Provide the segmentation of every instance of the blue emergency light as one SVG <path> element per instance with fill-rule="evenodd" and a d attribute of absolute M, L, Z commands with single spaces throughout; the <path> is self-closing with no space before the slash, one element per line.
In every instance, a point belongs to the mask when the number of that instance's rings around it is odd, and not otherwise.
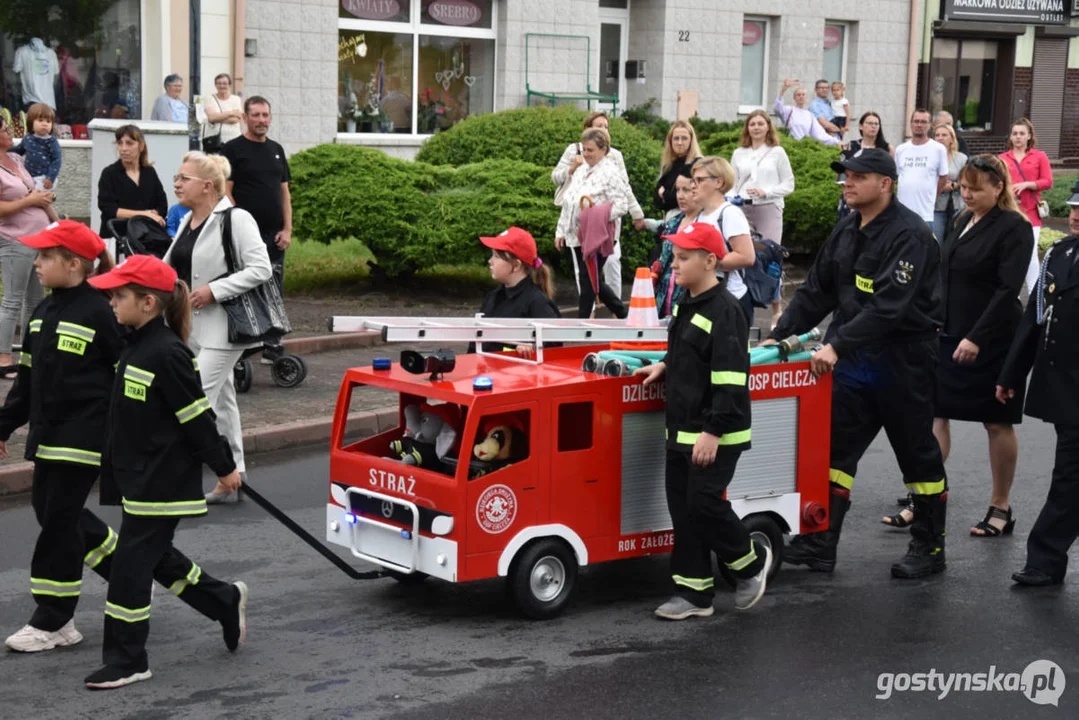
<path fill-rule="evenodd" d="M 358 518 L 356 514 L 349 512 L 345 512 L 345 518 L 346 522 L 353 525 L 357 524 Z"/>
<path fill-rule="evenodd" d="M 392 364 L 390 358 L 384 357 L 378 357 L 373 360 L 372 365 L 373 369 L 379 371 L 386 371 L 390 370 Z"/>
<path fill-rule="evenodd" d="M 473 381 L 473 387 L 474 391 L 491 391 L 493 388 L 493 379 L 489 376 L 478 376 Z"/>

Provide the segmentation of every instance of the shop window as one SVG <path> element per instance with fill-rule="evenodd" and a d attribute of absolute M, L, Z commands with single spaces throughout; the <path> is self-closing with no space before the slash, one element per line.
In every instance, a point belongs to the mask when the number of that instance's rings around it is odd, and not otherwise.
<path fill-rule="evenodd" d="M 959 129 L 991 131 L 996 94 L 999 42 L 994 40 L 934 38 L 933 43 L 933 56 L 930 66 L 930 74 L 928 103 L 930 111 L 934 113 L 943 110 L 950 112 L 955 119 Z"/>
<path fill-rule="evenodd" d="M 494 89 L 496 6 L 493 0 L 340 0 L 339 26 L 338 131 L 343 133 L 402 134 L 434 134 L 469 116 L 494 110 Z"/>
<path fill-rule="evenodd" d="M 577 451 L 590 449 L 593 444 L 593 402 L 573 402 L 561 404 L 558 409 L 558 452 L 565 452 Z"/>
<path fill-rule="evenodd" d="M 765 105 L 766 84 L 768 75 L 768 51 L 770 23 L 766 19 L 746 17 L 743 23 L 742 50 L 739 106 L 739 112 L 744 114 Z"/>
<path fill-rule="evenodd" d="M 4 0 L 0 6 L 0 106 L 11 113 L 18 127 L 19 113 L 35 102 L 43 102 L 55 108 L 61 137 L 68 136 L 70 126 L 84 126 L 95 117 L 141 118 L 141 73 L 140 0 L 117 0 L 83 4 L 64 3 L 52 5 L 35 0 Z"/>
<path fill-rule="evenodd" d="M 409 133 L 412 129 L 412 112 L 413 36 L 409 34 L 352 31 L 342 30 L 339 34 L 339 131 L 369 133 Z"/>
<path fill-rule="evenodd" d="M 839 81 L 845 81 L 846 75 L 846 58 L 848 31 L 848 25 L 839 23 L 826 23 L 823 38 L 823 52 L 822 77 L 832 82 Z"/>
<path fill-rule="evenodd" d="M 494 41 L 423 35 L 420 40 L 418 84 L 419 96 L 417 124 L 419 133 L 428 134 L 447 129 L 469 115 L 493 111 Z"/>

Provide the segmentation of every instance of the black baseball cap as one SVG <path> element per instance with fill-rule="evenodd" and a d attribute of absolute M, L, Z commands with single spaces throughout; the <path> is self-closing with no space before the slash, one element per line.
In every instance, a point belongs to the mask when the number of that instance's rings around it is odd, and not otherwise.
<path fill-rule="evenodd" d="M 894 160 L 887 151 L 876 148 L 862 148 L 852 155 L 831 163 L 832 170 L 841 175 L 849 171 L 865 173 L 876 173 L 894 180 L 897 179 L 897 169 Z"/>

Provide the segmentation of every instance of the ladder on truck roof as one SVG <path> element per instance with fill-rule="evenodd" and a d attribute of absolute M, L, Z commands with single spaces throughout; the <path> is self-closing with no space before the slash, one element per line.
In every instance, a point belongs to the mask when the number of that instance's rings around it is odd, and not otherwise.
<path fill-rule="evenodd" d="M 668 332 L 666 325 L 650 327 L 629 326 L 625 320 L 609 319 L 598 320 L 578 319 L 523 319 L 489 318 L 479 314 L 471 318 L 449 317 L 381 317 L 331 316 L 329 326 L 331 332 L 356 332 L 366 330 L 380 331 L 384 342 L 476 342 L 477 354 L 491 356 L 496 354 L 482 351 L 482 343 L 535 344 L 535 361 L 498 353 L 498 357 L 512 361 L 541 363 L 543 359 L 543 344 L 551 343 L 666 342 Z"/>

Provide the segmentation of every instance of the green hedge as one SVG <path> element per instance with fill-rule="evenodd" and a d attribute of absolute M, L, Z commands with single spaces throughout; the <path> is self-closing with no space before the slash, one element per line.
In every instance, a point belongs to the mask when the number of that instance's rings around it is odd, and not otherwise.
<path fill-rule="evenodd" d="M 291 158 L 294 223 L 297 238 L 325 243 L 344 238 L 358 238 L 371 250 L 380 273 L 390 277 L 408 277 L 420 270 L 447 263 L 482 263 L 488 252 L 477 239 L 515 224 L 529 230 L 537 239 L 541 253 L 551 256 L 557 215 L 551 200 L 549 168 L 521 161 L 493 160 L 452 168 L 394 159 L 377 150 L 353 146 L 326 144 L 301 152 Z"/>
<path fill-rule="evenodd" d="M 836 211 L 842 188 L 836 184 L 836 174 L 829 165 L 840 156 L 837 148 L 823 145 L 812 139 L 794 140 L 784 132 L 780 132 L 781 145 L 788 155 L 796 180 L 796 190 L 785 199 L 783 245 L 799 251 L 816 252 L 828 237 L 836 223 Z M 715 131 L 704 143 L 701 150 L 706 154 L 717 155 L 729 159 L 740 142 L 741 124 L 732 124 L 738 128 Z"/>
<path fill-rule="evenodd" d="M 1052 217 L 1067 217 L 1070 209 L 1066 201 L 1071 197 L 1073 188 L 1077 179 L 1076 173 L 1072 172 L 1056 172 L 1054 176 L 1053 187 L 1042 194 L 1042 199 L 1049 203 Z"/>

